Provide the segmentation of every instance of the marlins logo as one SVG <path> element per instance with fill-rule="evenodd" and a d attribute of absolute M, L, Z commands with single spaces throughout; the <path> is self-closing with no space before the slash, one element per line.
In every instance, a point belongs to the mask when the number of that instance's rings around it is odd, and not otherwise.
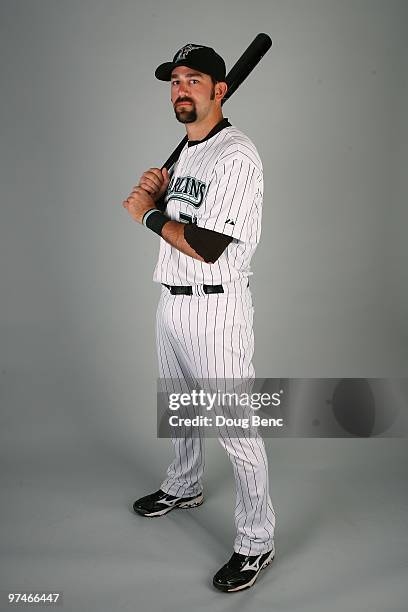
<path fill-rule="evenodd" d="M 203 201 L 206 191 L 206 183 L 190 176 L 183 176 L 179 177 L 173 177 L 169 183 L 166 195 L 166 203 L 173 199 L 182 200 L 191 204 L 196 208 L 200 207 Z"/>
<path fill-rule="evenodd" d="M 204 47 L 191 44 L 187 44 L 179 50 L 174 61 L 177 62 L 186 58 L 191 51 L 202 48 Z"/>

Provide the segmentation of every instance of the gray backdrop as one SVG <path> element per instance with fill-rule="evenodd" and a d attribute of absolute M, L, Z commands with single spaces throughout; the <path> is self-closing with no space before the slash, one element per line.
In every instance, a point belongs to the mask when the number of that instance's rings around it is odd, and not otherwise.
<path fill-rule="evenodd" d="M 211 577 L 232 553 L 234 490 L 232 469 L 216 440 L 208 440 L 205 505 L 149 522 L 130 512 L 132 500 L 157 489 L 172 455 L 169 441 L 156 439 L 155 386 L 157 373 L 153 319 L 160 288 L 151 282 L 159 239 L 131 220 L 121 203 L 147 167 L 162 164 L 184 133 L 173 114 L 168 86 L 154 78 L 154 68 L 187 42 L 213 45 L 231 66 L 258 31 L 269 33 L 274 46 L 245 84 L 224 107 L 226 117 L 255 141 L 265 165 L 265 190 L 262 239 L 253 261 L 252 287 L 255 306 L 255 368 L 259 377 L 367 377 L 406 376 L 408 363 L 407 200 L 408 125 L 407 52 L 408 3 L 403 0 L 339 0 L 170 2 L 140 3 L 129 0 L 2 0 L 0 7 L 1 95 L 1 335 L 0 390 L 1 412 L 1 590 L 63 590 L 65 610 L 158 610 L 164 601 L 168 610 L 231 607 L 284 610 L 405 610 L 407 551 L 405 474 L 407 440 L 267 440 L 272 495 L 277 517 L 277 558 L 253 590 L 227 597 L 212 590 Z"/>

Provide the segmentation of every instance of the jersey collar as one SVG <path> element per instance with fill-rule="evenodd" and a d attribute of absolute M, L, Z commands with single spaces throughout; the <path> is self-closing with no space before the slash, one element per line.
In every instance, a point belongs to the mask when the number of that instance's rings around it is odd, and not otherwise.
<path fill-rule="evenodd" d="M 188 147 L 194 146 L 203 142 L 204 142 L 213 136 L 226 127 L 231 126 L 230 121 L 229 123 L 228 118 L 223 118 L 220 122 L 216 124 L 208 134 L 201 140 L 189 140 L 188 143 Z"/>

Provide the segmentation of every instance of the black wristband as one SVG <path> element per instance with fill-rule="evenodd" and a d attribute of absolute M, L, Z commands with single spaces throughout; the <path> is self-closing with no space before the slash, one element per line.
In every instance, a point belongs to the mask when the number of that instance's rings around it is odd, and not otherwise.
<path fill-rule="evenodd" d="M 156 233 L 161 236 L 161 232 L 163 227 L 167 222 L 171 220 L 170 218 L 165 215 L 160 211 L 156 209 L 149 209 L 144 215 L 142 221 L 143 225 L 150 229 Z"/>

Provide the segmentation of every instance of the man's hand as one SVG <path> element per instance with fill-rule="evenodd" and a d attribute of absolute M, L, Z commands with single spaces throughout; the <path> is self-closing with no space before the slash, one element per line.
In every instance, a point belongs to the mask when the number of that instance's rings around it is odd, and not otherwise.
<path fill-rule="evenodd" d="M 164 194 L 168 186 L 169 182 L 169 177 L 168 170 L 164 167 L 162 171 L 160 168 L 151 168 L 145 172 L 140 179 L 139 186 L 146 190 L 151 196 L 155 202 Z"/>
<path fill-rule="evenodd" d="M 122 206 L 127 209 L 129 213 L 136 222 L 142 223 L 142 219 L 144 214 L 149 210 L 155 207 L 155 203 L 153 199 L 146 190 L 139 186 L 135 186 L 129 197 L 123 201 Z"/>

